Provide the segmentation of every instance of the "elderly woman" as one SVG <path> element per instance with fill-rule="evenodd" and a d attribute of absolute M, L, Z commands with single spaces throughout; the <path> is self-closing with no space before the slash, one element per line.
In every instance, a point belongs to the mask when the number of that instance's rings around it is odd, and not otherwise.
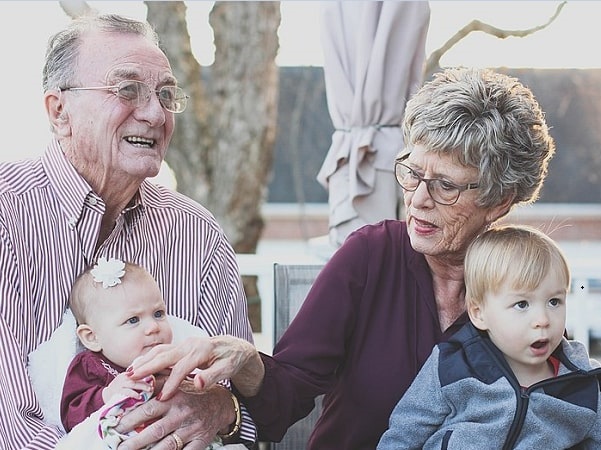
<path fill-rule="evenodd" d="M 169 366 L 174 366 L 161 395 L 168 399 L 186 374 L 198 367 L 195 384 L 205 388 L 220 379 L 231 377 L 241 401 L 248 407 L 264 440 L 280 440 L 290 425 L 310 412 L 317 396 L 324 393 L 323 412 L 310 439 L 309 449 L 374 449 L 386 428 L 391 410 L 413 380 L 435 344 L 446 340 L 467 321 L 463 265 L 466 249 L 472 240 L 517 205 L 536 200 L 555 148 L 540 107 L 530 90 L 515 79 L 492 71 L 460 68 L 443 71 L 422 87 L 407 105 L 403 128 L 407 151 L 395 161 L 397 179 L 404 191 L 405 221 L 388 220 L 356 230 L 323 268 L 296 317 L 270 357 L 256 352 L 248 343 L 236 338 L 218 337 L 188 341 L 185 345 L 159 347 L 134 366 L 133 377 L 141 377 Z"/>

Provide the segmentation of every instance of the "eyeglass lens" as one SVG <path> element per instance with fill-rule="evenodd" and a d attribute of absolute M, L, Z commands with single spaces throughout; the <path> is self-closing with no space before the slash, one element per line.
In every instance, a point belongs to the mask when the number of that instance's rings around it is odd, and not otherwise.
<path fill-rule="evenodd" d="M 117 86 L 117 96 L 121 99 L 131 104 L 136 107 L 140 106 L 148 101 L 152 94 L 152 89 L 146 84 L 142 82 L 133 80 L 126 80 L 120 82 Z M 185 110 L 187 103 L 187 97 L 181 88 L 174 86 L 163 86 L 157 92 L 159 101 L 164 108 L 171 112 L 178 113 Z"/>
<path fill-rule="evenodd" d="M 440 179 L 426 179 L 422 177 L 406 165 L 397 162 L 395 166 L 395 172 L 397 180 L 403 189 L 412 192 L 416 190 L 423 180 L 426 184 L 428 192 L 434 201 L 441 204 L 449 205 L 453 204 L 457 201 L 460 194 L 460 189 L 453 184 Z"/>

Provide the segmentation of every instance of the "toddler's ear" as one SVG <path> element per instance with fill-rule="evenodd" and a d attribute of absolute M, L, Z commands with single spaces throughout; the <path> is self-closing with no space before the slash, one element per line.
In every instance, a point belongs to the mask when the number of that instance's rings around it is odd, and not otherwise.
<path fill-rule="evenodd" d="M 97 340 L 96 334 L 88 324 L 82 324 L 77 327 L 76 331 L 79 338 L 82 344 L 88 349 L 95 352 L 98 352 L 102 350 L 102 348 L 100 344 Z"/>
<path fill-rule="evenodd" d="M 473 305 L 468 307 L 468 314 L 473 325 L 477 328 L 485 332 L 488 328 L 486 320 L 486 316 L 481 305 Z"/>

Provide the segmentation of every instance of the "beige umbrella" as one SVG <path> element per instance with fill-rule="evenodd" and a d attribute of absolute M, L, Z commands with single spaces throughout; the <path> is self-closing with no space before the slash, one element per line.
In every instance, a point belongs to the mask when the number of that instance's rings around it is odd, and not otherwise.
<path fill-rule="evenodd" d="M 394 177 L 393 160 L 403 146 L 400 126 L 406 102 L 422 83 L 425 54 L 425 44 L 430 15 L 429 3 L 424 1 L 355 2 L 323 2 L 322 19 L 322 43 L 324 54 L 324 71 L 328 108 L 335 129 L 330 147 L 317 177 L 318 181 L 328 190 L 330 243 L 338 247 L 350 232 L 367 223 L 373 223 L 386 218 L 398 218 L 401 193 Z"/>

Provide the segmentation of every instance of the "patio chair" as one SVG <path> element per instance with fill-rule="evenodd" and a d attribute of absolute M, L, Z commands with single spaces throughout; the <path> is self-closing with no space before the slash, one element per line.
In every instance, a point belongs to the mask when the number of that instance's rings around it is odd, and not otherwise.
<path fill-rule="evenodd" d="M 275 264 L 274 266 L 274 319 L 275 323 L 274 336 L 274 344 L 278 341 L 300 308 L 314 280 L 323 266 L 317 264 L 297 265 Z M 306 448 L 309 437 L 321 412 L 321 396 L 316 401 L 316 406 L 310 414 L 290 427 L 286 434 L 281 442 L 268 444 L 270 450 L 301 450 Z"/>

